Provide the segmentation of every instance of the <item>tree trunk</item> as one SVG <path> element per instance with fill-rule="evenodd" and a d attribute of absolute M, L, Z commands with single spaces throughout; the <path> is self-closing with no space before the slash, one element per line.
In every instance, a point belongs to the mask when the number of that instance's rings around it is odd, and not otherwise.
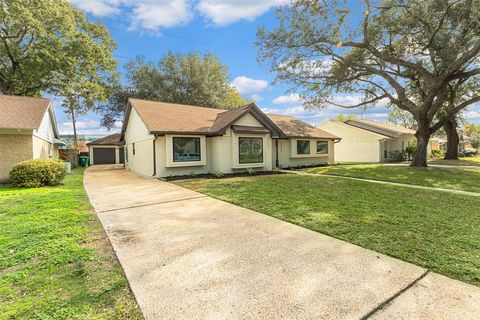
<path fill-rule="evenodd" d="M 446 133 L 447 139 L 447 150 L 444 159 L 447 160 L 458 160 L 458 156 L 459 136 L 457 130 L 457 123 L 455 118 L 451 118 L 445 123 L 444 127 L 443 127 Z"/>
<path fill-rule="evenodd" d="M 427 167 L 427 150 L 430 137 L 430 131 L 428 121 L 421 121 L 417 120 L 418 129 L 415 134 L 417 141 L 416 151 L 414 155 L 413 159 L 410 165 L 412 167 Z"/>
<path fill-rule="evenodd" d="M 73 139 L 74 137 L 73 143 L 74 149 L 77 149 L 77 136 L 76 125 L 75 112 L 74 108 L 71 108 L 71 112 L 73 128 L 74 135 Z"/>

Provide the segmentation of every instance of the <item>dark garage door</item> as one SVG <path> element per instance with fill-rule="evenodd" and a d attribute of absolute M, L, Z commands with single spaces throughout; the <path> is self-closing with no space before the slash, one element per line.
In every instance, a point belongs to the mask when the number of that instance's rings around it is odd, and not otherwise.
<path fill-rule="evenodd" d="M 96 164 L 115 164 L 115 148 L 93 148 L 93 163 Z"/>

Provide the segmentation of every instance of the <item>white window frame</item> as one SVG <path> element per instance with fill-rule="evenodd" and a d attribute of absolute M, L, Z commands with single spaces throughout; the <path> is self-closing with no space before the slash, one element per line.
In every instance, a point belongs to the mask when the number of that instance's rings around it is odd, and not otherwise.
<path fill-rule="evenodd" d="M 328 155 L 330 150 L 329 149 L 329 145 L 328 141 L 324 140 L 316 140 L 315 146 L 316 150 L 315 150 L 317 155 Z M 326 153 L 324 152 L 319 152 L 318 149 L 318 143 L 325 143 L 327 147 L 327 151 Z"/>
<path fill-rule="evenodd" d="M 206 141 L 205 136 L 199 135 L 184 135 L 176 134 L 174 135 L 166 135 L 165 138 L 166 144 L 165 142 L 166 167 L 184 167 L 201 166 L 205 166 L 207 161 L 206 156 L 207 155 L 206 150 Z M 200 138 L 200 161 L 194 160 L 196 161 L 188 161 L 176 162 L 174 161 L 173 142 L 173 138 Z"/>

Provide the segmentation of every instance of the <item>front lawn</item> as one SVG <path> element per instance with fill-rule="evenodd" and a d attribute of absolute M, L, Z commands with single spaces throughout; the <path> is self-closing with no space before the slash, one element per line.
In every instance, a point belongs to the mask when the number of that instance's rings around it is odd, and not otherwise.
<path fill-rule="evenodd" d="M 480 217 L 478 210 L 480 206 L 480 198 L 476 197 L 435 191 L 415 189 L 321 176 L 302 176 L 291 174 L 280 175 L 218 179 L 195 179 L 175 182 L 180 185 L 222 200 L 242 206 L 301 226 L 316 231 L 425 267 L 454 278 L 480 286 Z"/>
<path fill-rule="evenodd" d="M 310 173 L 335 175 L 377 180 L 416 185 L 449 189 L 461 190 L 475 192 L 480 192 L 480 169 L 434 168 L 435 167 L 421 168 L 405 166 L 374 164 L 356 164 L 354 165 L 337 165 L 312 168 L 305 170 Z"/>
<path fill-rule="evenodd" d="M 434 160 L 428 163 L 435 164 L 447 165 L 458 166 L 480 166 L 480 156 L 476 156 L 478 157 L 471 157 L 461 158 L 458 160 L 444 160 L 442 159 Z"/>
<path fill-rule="evenodd" d="M 138 310 L 127 281 L 98 220 L 94 214 L 83 188 L 83 169 L 78 169 L 66 177 L 63 186 L 28 189 L 0 186 L 0 319 L 140 319 L 141 315 Z"/>

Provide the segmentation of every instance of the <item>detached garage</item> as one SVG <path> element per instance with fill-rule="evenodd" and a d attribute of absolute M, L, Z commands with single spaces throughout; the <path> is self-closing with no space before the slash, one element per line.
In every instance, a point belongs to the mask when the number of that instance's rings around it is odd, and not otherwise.
<path fill-rule="evenodd" d="M 124 143 L 121 139 L 121 134 L 116 133 L 91 142 L 87 144 L 89 148 L 90 160 L 90 165 L 103 164 L 124 164 Z"/>

